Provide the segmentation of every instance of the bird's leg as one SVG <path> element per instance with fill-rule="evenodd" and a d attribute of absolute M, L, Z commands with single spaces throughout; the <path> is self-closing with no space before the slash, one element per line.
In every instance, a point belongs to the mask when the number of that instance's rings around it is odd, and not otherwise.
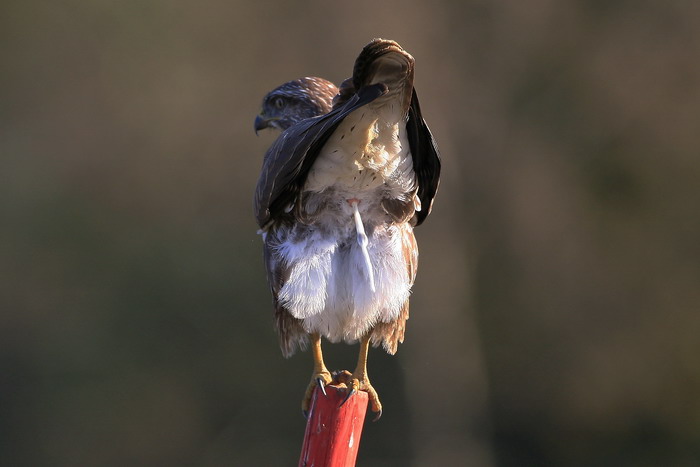
<path fill-rule="evenodd" d="M 322 354 L 321 343 L 321 336 L 317 333 L 312 333 L 311 336 L 312 354 L 314 362 L 314 368 L 311 380 L 306 390 L 302 403 L 302 411 L 306 417 L 309 412 L 310 405 L 313 392 L 316 386 L 319 386 L 324 395 L 326 394 L 325 390 L 325 386 L 332 381 L 331 375 L 324 363 Z"/>
<path fill-rule="evenodd" d="M 337 381 L 343 383 L 347 386 L 348 392 L 343 404 L 359 390 L 367 392 L 371 406 L 372 411 L 376 413 L 374 420 L 375 422 L 382 416 L 382 406 L 377 393 L 370 383 L 367 371 L 367 361 L 371 332 L 369 332 L 361 339 L 357 365 L 353 373 L 345 371 L 335 375 Z"/>

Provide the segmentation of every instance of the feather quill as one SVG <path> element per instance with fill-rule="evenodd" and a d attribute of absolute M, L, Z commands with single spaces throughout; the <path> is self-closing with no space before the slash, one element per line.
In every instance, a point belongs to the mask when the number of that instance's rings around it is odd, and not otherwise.
<path fill-rule="evenodd" d="M 373 270 L 369 254 L 367 247 L 368 243 L 368 238 L 365 232 L 364 227 L 358 206 L 359 200 L 354 199 L 350 200 L 350 204 L 353 209 L 354 218 L 357 235 L 357 240 L 362 252 L 367 276 L 372 293 L 376 292 Z"/>

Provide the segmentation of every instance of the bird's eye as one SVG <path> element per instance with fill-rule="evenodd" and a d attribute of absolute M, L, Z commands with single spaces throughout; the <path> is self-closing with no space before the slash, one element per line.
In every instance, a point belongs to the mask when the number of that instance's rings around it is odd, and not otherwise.
<path fill-rule="evenodd" d="M 282 109 L 284 106 L 284 102 L 283 98 L 279 97 L 277 97 L 274 101 L 273 103 L 276 108 L 278 109 Z"/>

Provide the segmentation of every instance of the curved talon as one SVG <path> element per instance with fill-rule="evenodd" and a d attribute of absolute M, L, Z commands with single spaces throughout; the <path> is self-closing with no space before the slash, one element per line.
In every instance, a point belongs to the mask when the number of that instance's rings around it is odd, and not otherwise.
<path fill-rule="evenodd" d="M 377 422 L 381 417 L 383 412 L 381 408 L 380 408 L 377 413 L 375 417 L 373 418 L 372 422 Z"/>
<path fill-rule="evenodd" d="M 311 379 L 306 389 L 301 405 L 302 411 L 308 419 L 308 417 L 313 408 L 313 403 L 314 393 L 318 386 L 323 395 L 327 397 L 327 393 L 324 387 L 331 382 L 331 378 L 330 374 L 327 370 L 323 370 L 312 375 Z"/>
<path fill-rule="evenodd" d="M 310 412 L 307 410 L 302 409 L 302 413 L 303 417 L 307 420 L 309 419 Z"/>
<path fill-rule="evenodd" d="M 339 406 L 339 408 L 343 406 L 350 398 L 352 396 L 357 392 L 355 388 L 354 387 L 349 390 L 349 391 Z"/>
<path fill-rule="evenodd" d="M 317 385 L 321 391 L 325 398 L 326 396 L 327 398 L 327 393 L 325 389 L 325 382 L 322 377 L 317 377 L 316 380 Z"/>

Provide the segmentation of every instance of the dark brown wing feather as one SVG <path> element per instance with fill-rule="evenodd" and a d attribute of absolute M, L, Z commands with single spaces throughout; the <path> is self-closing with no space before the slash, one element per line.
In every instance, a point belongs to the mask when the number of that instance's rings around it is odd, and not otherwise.
<path fill-rule="evenodd" d="M 339 107 L 346 103 L 355 93 L 355 90 L 352 77 L 351 77 L 344 80 L 339 87 L 337 94 L 333 97 L 332 104 L 332 108 L 334 109 Z"/>
<path fill-rule="evenodd" d="M 277 332 L 281 349 L 284 357 L 288 359 L 296 350 L 298 346 L 302 351 L 308 346 L 308 336 L 303 327 L 300 320 L 292 316 L 290 312 L 279 302 L 278 297 L 280 290 L 288 278 L 289 272 L 288 267 L 275 253 L 276 245 L 274 245 L 274 239 L 266 239 L 264 246 L 264 259 L 269 283 L 273 297 L 274 309 L 274 325 Z"/>
<path fill-rule="evenodd" d="M 414 87 L 408 114 L 407 133 L 413 161 L 413 168 L 417 178 L 418 186 L 418 196 L 421 201 L 421 211 L 416 212 L 415 225 L 420 225 L 431 212 L 433 200 L 437 192 L 439 184 L 441 165 L 437 144 L 422 116 L 416 92 Z"/>

